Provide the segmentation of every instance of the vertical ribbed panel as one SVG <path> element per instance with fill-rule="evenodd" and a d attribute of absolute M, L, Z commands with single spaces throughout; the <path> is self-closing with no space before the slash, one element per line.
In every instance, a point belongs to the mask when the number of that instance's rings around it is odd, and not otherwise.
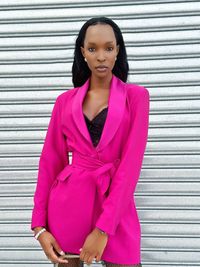
<path fill-rule="evenodd" d="M 200 12 L 200 1 L 161 1 L 157 0 L 131 1 L 100 1 L 28 0 L 2 0 L 0 4 L 0 107 L 0 247 L 0 266 L 7 267 L 22 266 L 20 267 L 53 266 L 48 260 L 30 231 L 30 223 L 33 199 L 37 176 L 38 162 L 55 97 L 62 92 L 72 88 L 71 69 L 73 57 L 74 41 L 80 28 L 86 20 L 94 16 L 105 15 L 114 20 L 121 28 L 126 44 L 130 69 L 129 82 L 137 83 L 148 88 L 151 98 L 149 137 L 141 174 L 136 193 L 136 203 L 142 227 L 142 267 L 173 267 L 200 266 L 200 125 L 200 48 L 199 44 Z"/>

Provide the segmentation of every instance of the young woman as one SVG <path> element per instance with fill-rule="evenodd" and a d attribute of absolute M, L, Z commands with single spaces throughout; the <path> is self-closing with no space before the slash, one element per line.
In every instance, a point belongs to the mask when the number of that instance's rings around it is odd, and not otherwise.
<path fill-rule="evenodd" d="M 78 266 L 84 263 L 91 264 L 93 260 L 100 261 L 107 267 L 116 266 L 141 266 L 141 229 L 134 199 L 134 193 L 139 178 L 148 136 L 149 114 L 149 93 L 146 88 L 136 84 L 127 83 L 128 67 L 126 52 L 122 35 L 120 29 L 111 19 L 104 17 L 96 17 L 87 21 L 82 27 L 76 40 L 76 44 L 72 71 L 74 88 L 64 92 L 57 97 L 52 112 L 42 152 L 40 157 L 37 187 L 35 192 L 31 226 L 47 257 L 59 266 Z M 71 150 L 72 154 L 72 164 L 69 163 L 68 154 Z M 67 260 L 62 254 L 68 255 Z"/>

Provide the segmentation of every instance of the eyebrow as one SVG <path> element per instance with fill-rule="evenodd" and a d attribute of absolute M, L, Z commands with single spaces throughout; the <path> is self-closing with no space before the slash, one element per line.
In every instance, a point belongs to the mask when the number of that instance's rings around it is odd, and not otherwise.
<path fill-rule="evenodd" d="M 111 43 L 113 43 L 113 41 L 110 41 L 106 42 L 106 44 Z M 88 42 L 88 44 L 97 44 L 93 42 L 92 42 Z"/>

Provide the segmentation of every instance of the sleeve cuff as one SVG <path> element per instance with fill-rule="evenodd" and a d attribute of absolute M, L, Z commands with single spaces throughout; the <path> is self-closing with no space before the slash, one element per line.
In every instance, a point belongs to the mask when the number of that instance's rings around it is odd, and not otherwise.
<path fill-rule="evenodd" d="M 32 230 L 36 227 L 46 227 L 46 213 L 44 212 L 37 212 L 37 214 L 34 210 L 32 217 L 31 226 L 31 230 Z"/>

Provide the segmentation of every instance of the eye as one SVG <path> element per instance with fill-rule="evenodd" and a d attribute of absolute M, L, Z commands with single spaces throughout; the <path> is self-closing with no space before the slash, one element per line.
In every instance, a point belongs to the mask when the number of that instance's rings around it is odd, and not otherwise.
<path fill-rule="evenodd" d="M 111 51 L 113 50 L 113 47 L 108 47 L 108 50 Z"/>
<path fill-rule="evenodd" d="M 91 51 L 92 49 L 94 49 L 94 48 L 92 48 L 92 47 L 88 48 L 88 49 L 90 52 L 93 52 L 93 51 Z M 91 49 L 91 50 L 90 49 Z"/>

